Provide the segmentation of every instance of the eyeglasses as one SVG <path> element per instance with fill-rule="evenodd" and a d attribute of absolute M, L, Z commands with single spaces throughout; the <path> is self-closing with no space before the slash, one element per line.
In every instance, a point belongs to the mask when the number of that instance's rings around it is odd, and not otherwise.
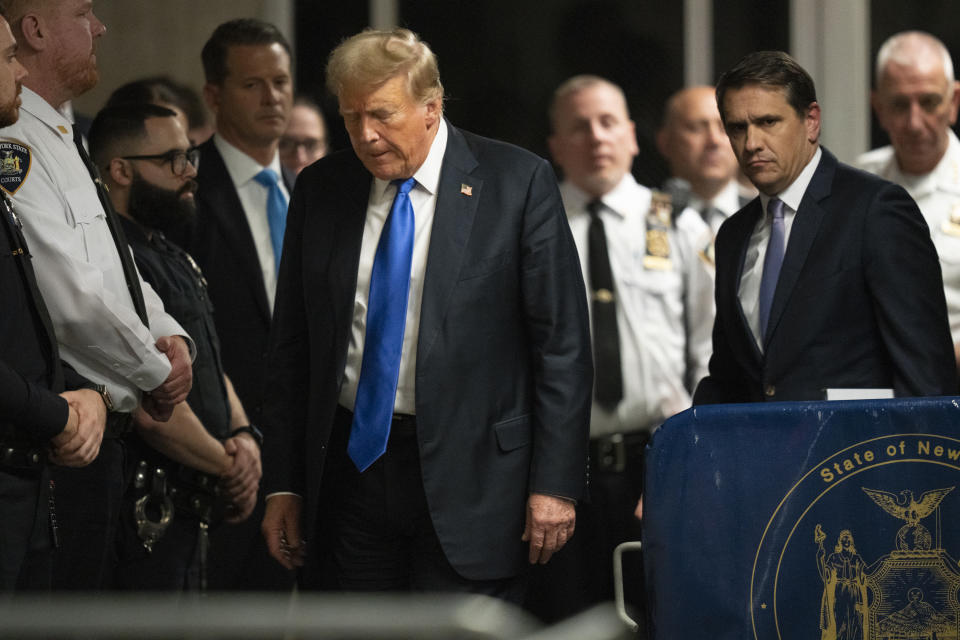
<path fill-rule="evenodd" d="M 309 156 L 317 152 L 326 150 L 326 141 L 321 139 L 311 138 L 303 138 L 281 137 L 279 144 L 280 151 L 284 153 L 294 153 L 301 147 Z"/>
<path fill-rule="evenodd" d="M 123 159 L 132 160 L 159 160 L 161 164 L 169 162 L 172 172 L 177 176 L 181 176 L 187 171 L 187 162 L 194 167 L 197 167 L 199 159 L 199 149 L 194 146 L 186 150 L 174 149 L 161 154 L 143 155 L 122 156 Z"/>

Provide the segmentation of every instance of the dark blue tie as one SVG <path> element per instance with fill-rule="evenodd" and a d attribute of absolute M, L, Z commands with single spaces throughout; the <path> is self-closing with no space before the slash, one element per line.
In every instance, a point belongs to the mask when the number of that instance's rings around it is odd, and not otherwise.
<path fill-rule="evenodd" d="M 395 180 L 398 190 L 381 235 L 374 258 L 369 291 L 364 344 L 361 368 L 348 447 L 349 456 L 359 470 L 364 471 L 386 451 L 395 400 L 401 357 L 409 289 L 415 225 L 414 211 L 408 194 L 415 184 L 413 177 L 405 181 Z"/>
<path fill-rule="evenodd" d="M 785 252 L 785 229 L 783 208 L 784 203 L 776 197 L 768 202 L 767 208 L 772 217 L 772 225 L 770 238 L 765 256 L 759 296 L 760 339 L 762 343 L 766 335 L 770 312 Z"/>
<path fill-rule="evenodd" d="M 253 178 L 268 189 L 267 206 L 267 217 L 275 259 L 275 268 L 279 270 L 287 212 L 287 201 L 278 183 L 280 177 L 271 169 L 264 169 Z"/>

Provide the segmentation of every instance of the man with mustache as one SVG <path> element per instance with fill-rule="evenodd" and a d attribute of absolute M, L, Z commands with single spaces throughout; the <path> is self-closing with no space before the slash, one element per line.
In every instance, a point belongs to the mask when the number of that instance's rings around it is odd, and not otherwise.
<path fill-rule="evenodd" d="M 30 251 L 22 235 L 19 219 L 5 194 L 0 193 L 0 279 L 4 308 L 0 325 L 0 496 L 0 591 L 49 589 L 51 580 L 52 545 L 48 502 L 49 472 L 46 461 L 68 466 L 85 466 L 97 456 L 105 424 L 106 408 L 94 385 L 61 362 L 49 315 L 37 287 Z M 16 58 L 17 46 L 6 21 L 0 16 L 0 127 L 15 123 L 19 116 L 21 82 L 27 72 Z M 0 165 L 0 184 L 5 172 L 6 163 Z"/>
<path fill-rule="evenodd" d="M 37 269 L 38 286 L 45 298 L 62 355 L 80 373 L 99 385 L 109 412 L 105 439 L 96 462 L 82 469 L 55 469 L 61 549 L 55 560 L 54 588 L 96 589 L 106 586 L 118 509 L 124 488 L 122 437 L 132 428 L 133 414 L 140 406 L 157 420 L 165 420 L 186 397 L 192 383 L 193 344 L 183 327 L 167 314 L 155 292 L 139 278 L 122 230 L 102 188 L 101 180 L 70 120 L 59 111 L 65 103 L 94 87 L 98 78 L 94 45 L 106 30 L 94 13 L 91 0 L 1 0 L 1 6 L 19 44 L 18 56 L 29 74 L 24 81 L 20 121 L 0 130 L 0 138 L 9 152 L 2 186 L 19 214 Z"/>
<path fill-rule="evenodd" d="M 293 180 L 281 170 L 278 148 L 289 119 L 293 98 L 289 43 L 273 25 L 253 19 L 238 19 L 219 25 L 203 48 L 202 57 L 206 81 L 204 95 L 215 118 L 216 134 L 200 147 L 201 159 L 198 176 L 196 227 L 191 239 L 184 244 L 196 258 L 208 279 L 210 298 L 216 310 L 216 328 L 221 341 L 224 366 L 254 425 L 260 422 L 263 399 L 265 359 L 288 202 Z M 271 560 L 253 522 L 218 532 L 211 558 L 211 586 L 217 588 L 285 588 L 292 585 L 292 576 Z M 261 504 L 253 520 L 258 520 L 263 509 Z M 238 563 L 236 556 L 249 558 Z"/>
<path fill-rule="evenodd" d="M 128 439 L 128 455 L 137 466 L 123 505 L 118 545 L 119 560 L 114 587 L 167 589 L 204 588 L 205 563 L 199 549 L 207 544 L 207 528 L 225 516 L 228 521 L 243 521 L 253 509 L 260 475 L 259 434 L 250 424 L 222 366 L 212 311 L 203 275 L 189 255 L 167 239 L 164 232 L 181 227 L 195 215 L 196 150 L 189 145 L 185 117 L 165 107 L 143 103 L 104 108 L 96 117 L 90 131 L 91 154 L 97 166 L 102 168 L 113 206 L 120 215 L 140 272 L 159 294 L 168 312 L 186 327 L 197 343 L 197 357 L 194 363 L 194 384 L 187 401 L 178 405 L 168 423 L 158 423 L 142 412 L 137 417 L 138 432 Z M 165 526 L 143 521 L 149 510 L 167 502 L 173 519 Z M 214 491 L 220 476 L 220 494 Z"/>
<path fill-rule="evenodd" d="M 922 215 L 903 188 L 840 163 L 820 143 L 820 109 L 811 77 L 789 55 L 766 51 L 751 53 L 721 77 L 716 90 L 719 111 L 739 165 L 761 194 L 722 225 L 716 241 L 716 316 L 709 376 L 701 381 L 695 393 L 694 404 L 824 399 L 824 389 L 893 389 L 897 396 L 946 395 L 955 393 L 957 382 L 938 258 Z"/>

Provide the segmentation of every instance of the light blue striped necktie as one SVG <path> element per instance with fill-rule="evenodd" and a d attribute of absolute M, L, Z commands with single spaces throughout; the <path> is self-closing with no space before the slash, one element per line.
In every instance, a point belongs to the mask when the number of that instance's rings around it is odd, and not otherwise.
<path fill-rule="evenodd" d="M 403 343 L 414 241 L 415 219 L 409 193 L 415 184 L 414 177 L 405 181 L 395 180 L 398 189 L 377 246 L 371 276 L 361 369 L 355 403 L 353 420 L 347 450 L 356 467 L 363 472 L 386 451 L 395 401 Z"/>
<path fill-rule="evenodd" d="M 279 270 L 287 213 L 287 200 L 279 185 L 279 176 L 271 169 L 267 168 L 258 173 L 254 179 L 268 189 L 267 204 L 267 217 L 275 259 L 275 269 Z"/>

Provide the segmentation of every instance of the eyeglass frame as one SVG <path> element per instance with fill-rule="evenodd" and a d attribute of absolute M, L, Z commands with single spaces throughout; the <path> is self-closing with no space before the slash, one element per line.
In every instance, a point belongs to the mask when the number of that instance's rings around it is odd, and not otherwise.
<path fill-rule="evenodd" d="M 198 146 L 192 146 L 185 150 L 179 149 L 172 149 L 161 154 L 120 156 L 121 159 L 130 160 L 160 160 L 162 164 L 169 162 L 172 173 L 178 177 L 182 177 L 187 169 L 187 163 L 197 168 L 200 154 Z M 176 170 L 174 164 L 179 156 L 184 157 L 184 165 L 180 171 Z"/>

